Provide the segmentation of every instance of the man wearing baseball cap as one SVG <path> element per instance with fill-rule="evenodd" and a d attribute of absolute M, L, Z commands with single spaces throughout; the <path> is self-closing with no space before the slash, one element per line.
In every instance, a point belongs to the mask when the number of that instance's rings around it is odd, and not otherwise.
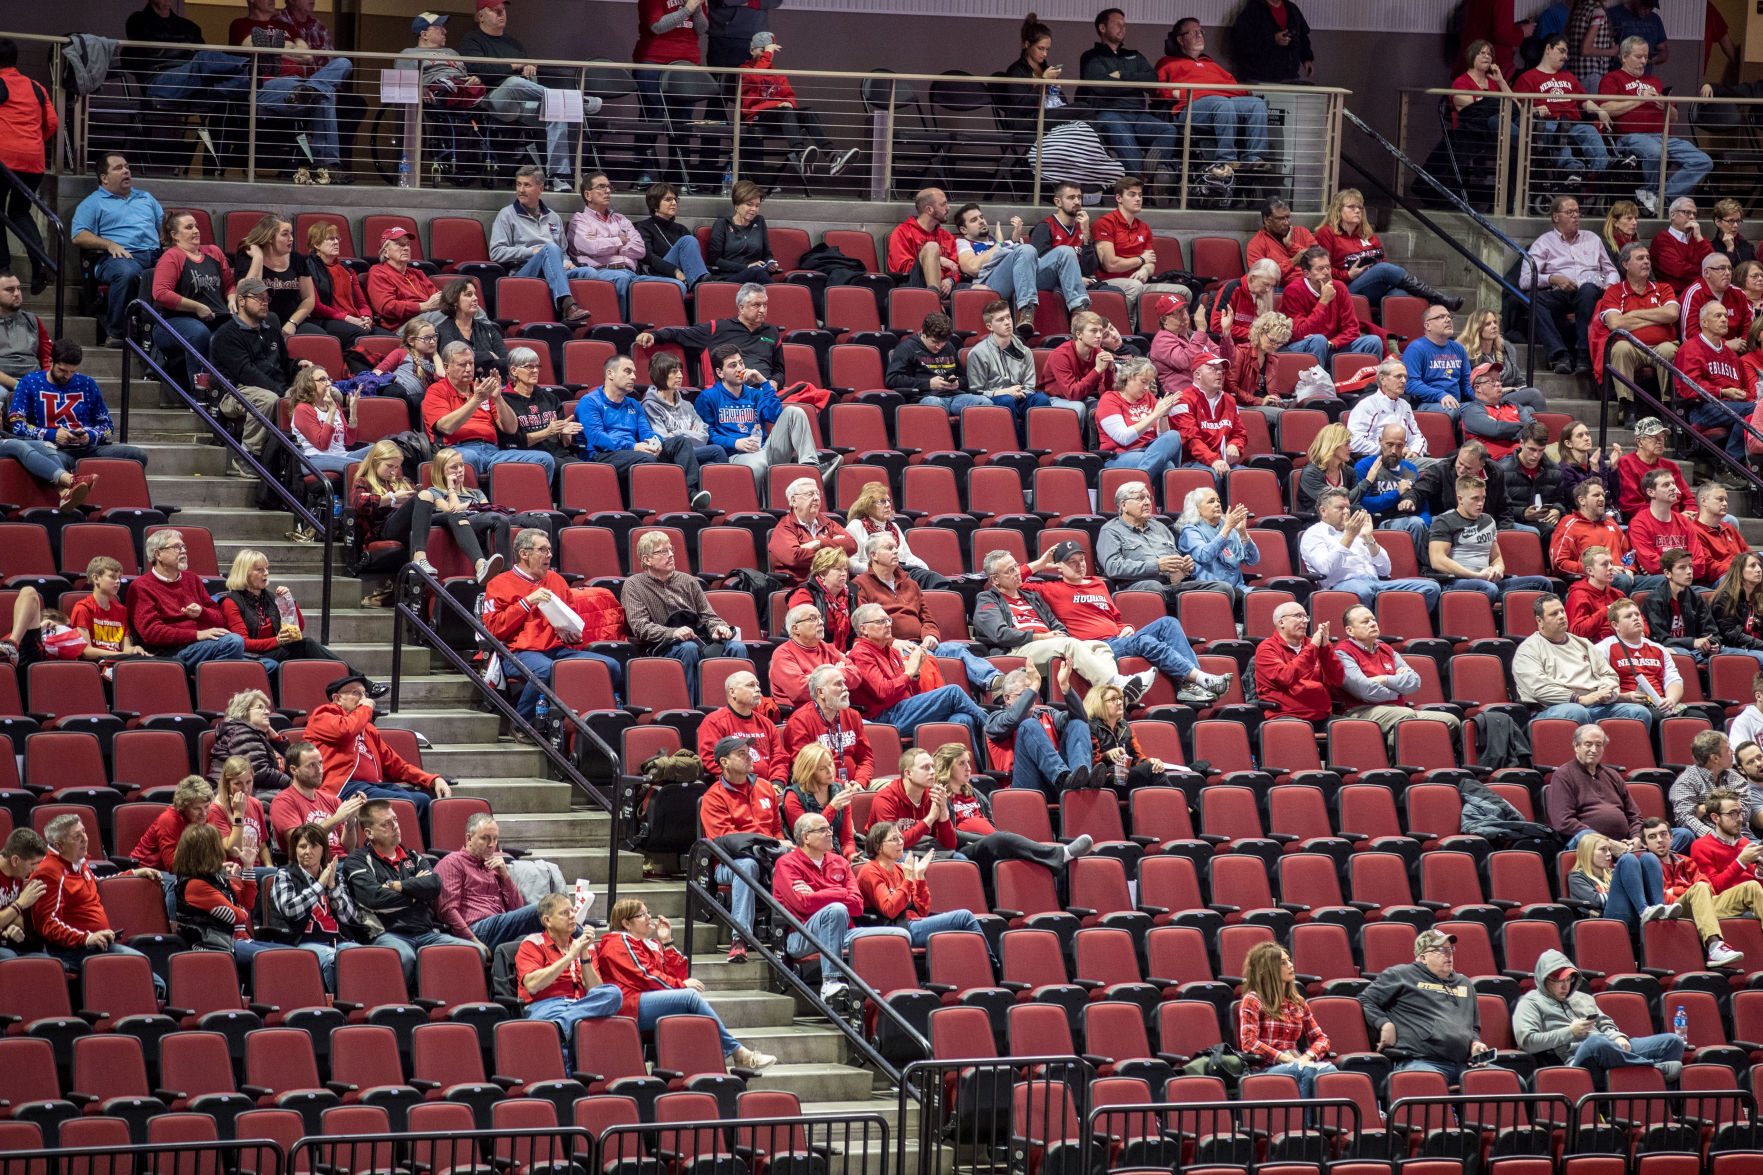
<path fill-rule="evenodd" d="M 1207 351 L 1194 357 L 1193 382 L 1184 392 L 1171 418 L 1182 436 L 1189 463 L 1210 466 L 1216 478 L 1223 479 L 1233 467 L 1241 466 L 1247 445 L 1247 436 L 1241 422 L 1235 398 L 1225 391 L 1225 372 L 1229 362 L 1215 352 Z"/>
<path fill-rule="evenodd" d="M 721 772 L 721 779 L 711 784 L 699 806 L 700 835 L 708 839 L 746 833 L 773 839 L 788 848 L 791 844 L 784 834 L 781 816 L 782 806 L 776 788 L 767 780 L 753 778 L 752 749 L 759 741 L 751 735 L 728 735 L 718 739 L 710 751 Z M 755 889 L 762 884 L 759 860 L 749 856 L 739 856 L 734 869 L 718 864 L 715 870 L 715 881 L 731 887 L 730 905 L 735 925 L 728 957 L 731 963 L 746 962 L 746 937 L 752 929 L 756 907 Z M 737 884 L 735 873 L 743 879 Z"/>
<path fill-rule="evenodd" d="M 1441 1074 L 1454 1086 L 1475 1057 L 1492 1052 L 1481 1038 L 1477 995 L 1470 979 L 1454 970 L 1456 936 L 1432 928 L 1417 936 L 1414 947 L 1415 963 L 1387 967 L 1360 996 L 1367 1025 L 1376 1036 L 1376 1048 L 1400 1047 L 1410 1056 L 1396 1068 L 1429 1070 Z"/>
<path fill-rule="evenodd" d="M 1164 394 L 1179 395 L 1192 384 L 1195 363 L 1200 356 L 1218 351 L 1218 344 L 1208 333 L 1194 325 L 1186 298 L 1179 294 L 1164 294 L 1156 297 L 1151 307 L 1158 329 L 1151 339 L 1148 356 L 1156 368 L 1159 384 Z"/>
<path fill-rule="evenodd" d="M 1675 1083 L 1681 1072 L 1685 1043 L 1672 1033 L 1655 1034 L 1632 1040 L 1622 1033 L 1613 1019 L 1600 1008 L 1590 993 L 1578 987 L 1579 974 L 1561 951 L 1545 950 L 1539 955 L 1534 971 L 1535 989 L 1523 995 L 1513 1011 L 1512 1026 L 1517 1047 L 1535 1056 L 1541 1066 L 1565 1064 L 1591 1071 L 1596 1089 L 1604 1090 L 1608 1069 L 1656 1066 L 1667 1083 Z"/>
<path fill-rule="evenodd" d="M 1534 411 L 1529 405 L 1503 402 L 1504 390 L 1501 385 L 1502 364 L 1489 362 L 1475 366 L 1468 375 L 1473 398 L 1461 409 L 1460 421 L 1464 436 L 1480 440 L 1486 447 L 1490 458 L 1497 461 L 1518 448 L 1518 434 L 1523 425 L 1534 419 Z"/>
<path fill-rule="evenodd" d="M 262 280 L 247 277 L 239 279 L 234 290 L 235 312 L 216 329 L 210 342 L 209 357 L 216 370 L 237 388 L 241 396 L 273 421 L 280 398 L 288 389 L 298 368 L 310 365 L 308 360 L 291 361 L 281 323 L 270 310 L 267 286 Z M 255 453 L 262 454 L 268 430 L 252 416 L 244 420 L 242 442 Z M 230 397 L 221 402 L 221 414 L 234 418 L 247 415 Z"/>

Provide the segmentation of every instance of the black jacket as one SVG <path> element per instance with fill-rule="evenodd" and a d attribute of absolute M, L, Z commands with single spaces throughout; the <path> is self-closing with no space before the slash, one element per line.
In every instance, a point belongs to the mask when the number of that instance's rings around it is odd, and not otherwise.
<path fill-rule="evenodd" d="M 1710 602 L 1710 613 L 1719 633 L 1723 647 L 1730 649 L 1763 649 L 1763 617 L 1758 616 L 1755 610 L 1741 602 L 1737 612 L 1723 610 L 1717 597 Z"/>
<path fill-rule="evenodd" d="M 1157 82 L 1157 74 L 1151 63 L 1142 53 L 1124 46 L 1116 52 L 1099 40 L 1092 48 L 1084 52 L 1080 59 L 1080 78 L 1089 81 Z M 1110 88 L 1087 88 L 1083 93 L 1083 100 L 1090 108 L 1136 111 L 1145 110 L 1150 91 Z"/>
<path fill-rule="evenodd" d="M 388 861 L 364 841 L 344 860 L 341 873 L 358 910 L 371 912 L 378 917 L 385 931 L 401 935 L 417 935 L 436 929 L 432 909 L 441 891 L 441 879 L 430 870 L 425 877 L 417 874 L 429 869 L 425 860 L 405 851 L 396 863 Z M 387 887 L 393 880 L 401 883 L 398 892 Z"/>
<path fill-rule="evenodd" d="M 477 372 L 480 377 L 493 368 L 505 382 L 509 379 L 508 348 L 501 332 L 495 324 L 481 318 L 473 318 L 470 338 L 463 337 L 454 320 L 449 318 L 442 321 L 437 327 L 438 347 L 443 349 L 452 342 L 463 341 L 472 347 Z"/>
<path fill-rule="evenodd" d="M 1001 593 L 994 588 L 988 587 L 977 596 L 972 628 L 975 638 L 987 647 L 986 656 L 1010 654 L 1031 641 L 1032 633 L 1012 626 L 1009 607 Z M 1055 617 L 1049 604 L 1041 594 L 1022 592 L 1020 597 L 1029 602 L 1044 625 L 1057 634 L 1066 635 L 1068 631 Z"/>
<path fill-rule="evenodd" d="M 292 381 L 295 370 L 287 351 L 280 321 L 272 312 L 259 327 L 251 328 L 235 315 L 228 318 L 211 337 L 209 358 L 216 370 L 235 385 L 260 387 L 284 395 Z"/>
<path fill-rule="evenodd" d="M 1403 499 L 1411 501 L 1418 507 L 1424 504 L 1434 518 L 1456 508 L 1456 475 L 1454 455 L 1447 455 L 1445 459 L 1436 461 L 1426 467 L 1410 489 L 1403 495 Z M 1498 521 L 1507 517 L 1506 479 L 1496 464 L 1483 463 L 1488 496 L 1483 509 Z"/>
<path fill-rule="evenodd" d="M 1678 651 L 1693 652 L 1695 638 L 1718 634 L 1718 628 L 1706 602 L 1693 587 L 1679 593 L 1678 601 L 1684 632 L 1682 637 L 1674 638 L 1670 636 L 1672 630 L 1671 595 L 1668 586 L 1651 591 L 1641 606 L 1651 640 Z"/>
<path fill-rule="evenodd" d="M 642 274 L 675 278 L 673 267 L 666 264 L 664 258 L 680 240 L 693 235 L 693 230 L 683 225 L 676 219 L 670 221 L 651 216 L 634 225 L 645 245 L 646 253 L 639 267 Z"/>
<path fill-rule="evenodd" d="M 740 350 L 747 366 L 773 381 L 781 380 L 785 370 L 781 345 L 781 331 L 775 324 L 763 323 L 757 331 L 751 331 L 737 318 L 727 318 L 685 327 L 662 327 L 652 332 L 658 342 L 679 344 L 688 348 L 707 351 L 726 342 L 735 344 Z"/>
<path fill-rule="evenodd" d="M 1275 36 L 1280 31 L 1272 16 L 1266 0 L 1247 0 L 1232 29 L 1231 43 L 1236 75 L 1241 83 L 1268 82 L 1277 83 L 1297 80 L 1301 73 L 1301 66 L 1314 60 L 1307 21 L 1293 0 L 1285 0 L 1286 29 L 1291 35 L 1290 43 L 1282 47 L 1276 43 Z"/>
<path fill-rule="evenodd" d="M 729 216 L 719 217 L 712 226 L 709 248 L 704 259 L 711 273 L 730 275 L 737 274 L 750 267 L 764 264 L 772 258 L 765 220 L 761 214 L 747 227 L 736 226 Z"/>
<path fill-rule="evenodd" d="M 1557 464 L 1544 454 L 1534 475 L 1522 468 L 1516 451 L 1494 463 L 1503 475 L 1507 513 L 1501 517 L 1504 522 L 1524 523 L 1524 511 L 1534 504 L 1535 497 L 1540 494 L 1543 506 L 1560 508 L 1564 515 L 1573 511 L 1573 503 L 1563 503 L 1561 493 L 1561 471 Z"/>
<path fill-rule="evenodd" d="M 918 333 L 913 332 L 900 341 L 890 354 L 885 373 L 886 388 L 922 396 L 933 394 L 930 383 L 933 376 L 955 379 L 964 385 L 957 391 L 933 393 L 939 395 L 954 395 L 965 390 L 965 381 L 958 350 L 953 340 L 946 340 L 940 349 L 933 351 L 926 347 Z"/>
<path fill-rule="evenodd" d="M 1423 963 L 1416 962 L 1387 967 L 1360 996 L 1364 1014 L 1373 1041 L 1387 1022 L 1395 1024 L 1396 1044 L 1420 1058 L 1460 1064 L 1467 1062 L 1472 1043 L 1480 1037 L 1480 1020 L 1476 991 L 1467 977 L 1455 972 L 1441 981 Z"/>

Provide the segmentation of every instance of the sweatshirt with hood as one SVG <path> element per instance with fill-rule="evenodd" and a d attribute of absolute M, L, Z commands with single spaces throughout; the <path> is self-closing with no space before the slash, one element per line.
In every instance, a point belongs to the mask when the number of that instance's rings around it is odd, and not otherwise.
<path fill-rule="evenodd" d="M 1563 1002 L 1549 996 L 1544 986 L 1546 978 L 1562 968 L 1573 968 L 1571 961 L 1561 951 L 1545 950 L 1538 957 L 1533 976 L 1536 987 L 1521 998 L 1513 1012 L 1512 1027 L 1516 1043 L 1523 1051 L 1537 1056 L 1545 1064 L 1567 1062 L 1584 1038 L 1575 1038 L 1570 1027 L 1574 1020 L 1583 1018 L 1593 1021 L 1593 1031 L 1615 1038 L 1621 1033 L 1615 1021 L 1598 1007 L 1592 995 L 1575 985 Z"/>

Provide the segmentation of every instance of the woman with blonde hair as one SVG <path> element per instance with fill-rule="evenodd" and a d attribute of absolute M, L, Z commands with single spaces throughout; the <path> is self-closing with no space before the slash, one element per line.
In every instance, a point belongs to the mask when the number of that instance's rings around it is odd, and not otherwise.
<path fill-rule="evenodd" d="M 1301 1098 L 1314 1098 L 1317 1077 L 1339 1071 L 1324 1059 L 1330 1051 L 1330 1042 L 1313 1015 L 1299 985 L 1290 953 L 1276 942 L 1262 942 L 1251 949 L 1244 963 L 1243 997 L 1238 1008 L 1237 1046 L 1258 1075 L 1289 1075 L 1296 1080 Z"/>
<path fill-rule="evenodd" d="M 1166 765 L 1158 758 L 1142 753 L 1127 717 L 1124 692 L 1118 685 L 1104 684 L 1092 688 L 1084 699 L 1084 708 L 1092 739 L 1094 758 L 1091 777 L 1093 781 L 1106 776 L 1117 790 L 1125 790 L 1167 784 Z"/>
<path fill-rule="evenodd" d="M 811 605 L 820 614 L 823 625 L 823 640 L 840 653 L 849 652 L 855 635 L 851 617 L 858 605 L 857 592 L 850 582 L 851 560 L 842 549 L 829 546 L 816 551 L 810 563 L 808 575 L 788 598 L 787 605 L 791 609 L 801 605 Z"/>
<path fill-rule="evenodd" d="M 288 743 L 283 734 L 274 728 L 270 720 L 275 711 L 269 697 L 262 690 L 240 691 L 230 699 L 222 721 L 218 724 L 207 767 L 207 780 L 218 788 L 227 763 L 240 758 L 249 765 L 255 778 L 261 778 L 269 789 L 278 791 L 291 785 L 285 759 Z"/>
<path fill-rule="evenodd" d="M 1336 422 L 1319 429 L 1306 450 L 1307 463 L 1298 475 L 1297 506 L 1300 511 L 1314 512 L 1319 495 L 1327 488 L 1341 489 L 1351 494 L 1359 481 L 1354 466 L 1355 458 L 1351 448 L 1351 434 L 1344 424 Z"/>
<path fill-rule="evenodd" d="M 222 762 L 216 790 L 216 797 L 209 809 L 207 822 L 223 835 L 223 846 L 229 859 L 237 861 L 243 868 L 269 869 L 271 865 L 269 826 L 261 803 L 254 795 L 255 774 L 250 759 L 242 755 L 233 755 Z"/>
<path fill-rule="evenodd" d="M 1613 841 L 1599 832 L 1583 832 L 1574 846 L 1575 863 L 1567 878 L 1567 897 L 1588 907 L 1592 915 L 1623 921 L 1634 934 L 1643 922 L 1675 916 L 1674 907 L 1665 905 L 1662 867 L 1658 857 L 1634 843 Z"/>
<path fill-rule="evenodd" d="M 809 742 L 797 752 L 791 767 L 790 784 L 782 799 L 784 828 L 792 830 L 802 815 L 812 813 L 822 814 L 832 826 L 839 854 L 853 861 L 857 850 L 857 841 L 849 804 L 865 788 L 853 779 L 840 788 L 831 752 L 820 742 Z"/>
<path fill-rule="evenodd" d="M 366 455 L 369 445 L 355 444 L 359 396 L 353 394 L 340 396 L 327 372 L 317 364 L 299 369 L 289 390 L 292 412 L 290 427 L 293 439 L 301 453 L 312 466 L 325 473 L 345 473 L 350 465 Z"/>
<path fill-rule="evenodd" d="M 226 581 L 227 590 L 217 600 L 228 629 L 244 639 L 247 654 L 279 663 L 307 659 L 340 660 L 331 650 L 304 634 L 305 619 L 286 585 L 270 589 L 267 556 L 257 550 L 243 549 L 235 556 Z"/>
<path fill-rule="evenodd" d="M 1292 338 L 1292 320 L 1285 315 L 1271 310 L 1259 314 L 1248 328 L 1246 343 L 1235 346 L 1226 369 L 1225 389 L 1241 406 L 1257 408 L 1270 424 L 1277 422 L 1285 408 L 1292 406 L 1291 401 L 1278 395 L 1270 386 L 1270 378 L 1273 373 L 1272 356 L 1282 351 Z"/>
<path fill-rule="evenodd" d="M 852 574 L 861 574 L 868 570 L 867 537 L 879 533 L 889 533 L 895 538 L 899 563 L 922 590 L 945 589 L 951 587 L 951 581 L 933 570 L 911 551 L 907 541 L 907 533 L 896 520 L 891 489 L 886 481 L 874 481 L 866 484 L 847 511 L 847 530 L 857 542 L 857 553 L 851 557 Z"/>
<path fill-rule="evenodd" d="M 444 448 L 436 452 L 430 464 L 430 485 L 418 492 L 411 527 L 410 544 L 412 561 L 432 574 L 435 570 L 425 555 L 430 528 L 436 524 L 446 529 L 464 554 L 472 560 L 480 585 L 499 573 L 512 554 L 509 516 L 487 509 L 487 495 L 466 483 L 466 462 L 458 449 Z"/>
<path fill-rule="evenodd" d="M 993 864 L 1002 860 L 1028 860 L 1059 873 L 1071 859 L 1088 853 L 1094 841 L 1085 834 L 1066 844 L 1036 842 L 1014 832 L 998 832 L 992 823 L 990 799 L 972 787 L 975 771 L 973 754 L 964 743 L 947 743 L 934 752 L 909 747 L 903 754 L 899 765 L 903 777 L 923 769 L 922 760 L 928 757 L 931 777 L 947 793 L 949 818 L 954 825 L 959 848 L 977 862 L 985 875 L 990 876 Z"/>
<path fill-rule="evenodd" d="M 1454 312 L 1461 308 L 1461 299 L 1446 296 L 1387 259 L 1380 240 L 1369 224 L 1363 195 L 1358 189 L 1347 188 L 1337 191 L 1329 202 L 1322 222 L 1315 232 L 1317 243 L 1330 254 L 1332 277 L 1345 283 L 1352 294 L 1365 296 L 1377 316 L 1384 296 L 1398 291 L 1421 297 L 1429 303 L 1442 304 Z"/>
<path fill-rule="evenodd" d="M 239 279 L 252 278 L 263 281 L 268 289 L 268 310 L 279 322 L 284 336 L 323 333 L 322 327 L 310 320 L 315 308 L 315 289 L 306 260 L 295 252 L 293 224 L 271 213 L 265 213 L 242 240 L 235 254 L 233 268 Z"/>
<path fill-rule="evenodd" d="M 371 446 L 361 462 L 351 492 L 351 503 L 355 516 L 358 548 L 365 553 L 371 543 L 385 541 L 409 545 L 412 534 L 417 488 L 404 474 L 404 453 L 394 440 L 382 439 Z M 390 583 L 370 601 L 377 604 L 390 598 Z M 364 605 L 371 602 L 364 596 Z"/>
<path fill-rule="evenodd" d="M 1632 200 L 1617 200 L 1610 205 L 1605 218 L 1601 235 L 1613 265 L 1617 266 L 1620 273 L 1620 254 L 1623 247 L 1637 241 L 1640 216 L 1639 206 Z"/>

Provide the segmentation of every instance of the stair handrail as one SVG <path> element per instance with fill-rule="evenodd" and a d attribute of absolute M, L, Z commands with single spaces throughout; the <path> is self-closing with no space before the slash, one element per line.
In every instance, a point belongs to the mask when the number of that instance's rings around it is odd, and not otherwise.
<path fill-rule="evenodd" d="M 313 530 L 323 543 L 320 628 L 320 643 L 330 642 L 335 532 L 341 519 L 341 498 L 327 476 L 304 455 L 275 421 L 257 408 L 186 339 L 173 330 L 156 307 L 139 298 L 128 306 L 123 348 L 119 437 L 125 442 L 129 439 L 132 355 L 167 388 L 171 390 L 201 422 L 233 452 L 234 457 L 250 467 L 261 484 L 268 487 L 300 522 Z M 271 476 L 270 471 L 229 428 L 209 411 L 208 405 L 167 372 L 139 341 L 143 327 L 158 326 L 182 350 L 187 378 L 194 379 L 192 363 L 199 364 L 210 380 L 210 400 L 216 404 L 229 397 L 266 431 L 266 436 L 287 450 L 293 461 L 322 489 L 326 506 L 323 520 L 315 515 L 296 493 Z"/>
<path fill-rule="evenodd" d="M 878 1018 L 886 1020 L 929 1058 L 933 1055 L 930 1043 L 836 952 L 828 949 L 762 885 L 748 887 L 759 905 L 770 913 L 774 926 L 781 924 L 787 931 L 801 935 L 819 956 L 821 968 L 836 970 L 850 991 L 859 995 L 877 1010 Z M 900 1085 L 901 1071 L 885 1059 L 875 1047 L 786 962 L 755 934 L 747 934 L 748 945 L 787 987 L 803 998 L 844 1035 L 853 1048 L 895 1085 Z M 697 899 L 718 920 L 736 930 L 732 911 L 716 899 L 713 875 L 715 865 L 727 867 L 738 885 L 747 884 L 735 868 L 735 858 L 712 839 L 700 838 L 692 847 L 686 882 L 688 897 Z M 689 901 L 684 919 L 685 953 L 689 960 L 693 952 L 693 910 Z M 699 879 L 705 865 L 710 866 L 711 879 L 708 887 Z"/>
<path fill-rule="evenodd" d="M 407 563 L 395 576 L 396 585 L 389 711 L 398 712 L 402 680 L 402 655 L 406 623 L 422 638 L 424 643 L 464 677 L 497 714 L 509 721 L 513 729 L 523 732 L 568 785 L 610 816 L 606 909 L 616 902 L 618 875 L 619 817 L 615 798 L 591 783 L 551 739 L 524 719 L 499 690 L 491 686 L 463 655 L 440 635 L 414 604 L 428 594 L 457 621 L 471 629 L 481 645 L 508 665 L 518 663 L 505 644 L 494 636 L 475 614 L 446 591 L 438 576 L 414 563 Z M 619 758 L 610 746 L 544 682 L 527 676 L 550 707 L 550 713 L 573 725 L 578 747 L 607 761 L 613 778 L 619 774 Z"/>
<path fill-rule="evenodd" d="M 1657 372 L 1670 374 L 1679 387 L 1686 386 L 1695 390 L 1697 401 L 1718 405 L 1732 420 L 1733 426 L 1742 428 L 1749 437 L 1763 444 L 1763 435 L 1746 416 L 1687 376 L 1672 362 L 1623 327 L 1611 331 L 1604 348 L 1603 364 L 1606 380 L 1622 383 L 1662 416 L 1675 424 L 1700 447 L 1715 455 L 1717 462 L 1740 473 L 1759 492 L 1763 492 L 1763 480 L 1748 463 L 1734 461 L 1721 445 L 1709 440 L 1691 425 L 1686 415 L 1644 389 L 1636 381 L 1616 370 L 1609 360 L 1616 342 L 1626 342 L 1641 352 Z M 1606 446 L 1610 397 L 1604 394 L 1600 403 L 1598 444 L 1601 449 Z M 1755 401 L 1743 401 L 1753 407 L 1757 407 Z"/>
<path fill-rule="evenodd" d="M 1425 214 L 1414 201 L 1387 184 L 1370 169 L 1343 151 L 1340 159 L 1423 226 L 1527 307 L 1529 318 L 1526 354 L 1526 384 L 1535 385 L 1536 301 L 1523 289 L 1514 285 Z M 1530 288 L 1534 289 L 1539 279 L 1539 269 L 1528 249 L 1520 245 L 1381 134 L 1349 110 L 1343 110 L 1341 115 L 1374 143 L 1436 190 L 1458 211 L 1467 216 L 1504 246 L 1518 253 L 1521 270 L 1527 264 L 1531 272 Z"/>
<path fill-rule="evenodd" d="M 23 194 L 32 207 L 42 213 L 55 241 L 56 252 L 53 256 L 27 239 L 16 230 L 15 222 L 0 212 L 0 224 L 11 230 L 13 236 L 25 244 L 26 251 L 36 265 L 46 268 L 54 274 L 54 338 L 64 337 L 66 264 L 68 235 L 65 224 L 48 203 L 35 191 L 25 184 L 14 170 L 0 161 L 0 177 L 7 186 Z"/>

